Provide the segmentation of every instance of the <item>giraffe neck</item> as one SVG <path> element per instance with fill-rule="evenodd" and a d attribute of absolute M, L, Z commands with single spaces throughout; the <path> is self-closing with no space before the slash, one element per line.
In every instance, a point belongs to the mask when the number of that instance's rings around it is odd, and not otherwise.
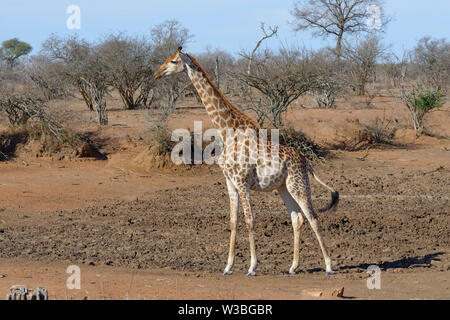
<path fill-rule="evenodd" d="M 225 130 L 231 128 L 244 130 L 248 128 L 258 129 L 259 127 L 256 122 L 244 114 L 231 104 L 221 93 L 199 65 L 196 63 L 186 65 L 189 76 L 198 93 L 207 112 L 210 117 L 212 122 L 216 129 L 221 130 Z"/>

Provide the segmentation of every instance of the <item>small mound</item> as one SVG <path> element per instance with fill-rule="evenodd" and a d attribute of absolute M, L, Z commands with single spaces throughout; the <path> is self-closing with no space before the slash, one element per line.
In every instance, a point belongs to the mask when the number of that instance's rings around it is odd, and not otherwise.
<path fill-rule="evenodd" d="M 81 158 L 94 158 L 100 160 L 106 160 L 107 158 L 104 154 L 99 151 L 98 148 L 91 143 L 87 142 L 85 142 L 76 152 L 77 155 Z"/>
<path fill-rule="evenodd" d="M 23 144 L 28 140 L 28 133 L 24 130 L 19 130 L 7 129 L 0 133 L 0 161 L 5 161 L 11 158 L 15 153 L 18 147 Z"/>
<path fill-rule="evenodd" d="M 166 152 L 160 153 L 157 146 L 150 146 L 136 156 L 132 162 L 132 166 L 138 169 L 146 172 L 155 171 L 187 171 L 192 169 L 194 165 L 187 165 L 183 164 L 177 165 L 173 162 L 171 158 L 171 154 Z"/>
<path fill-rule="evenodd" d="M 131 167 L 135 170 L 148 173 L 153 172 L 175 173 L 178 175 L 183 175 L 202 174 L 216 170 L 219 167 L 214 165 L 213 166 L 204 164 L 175 164 L 171 158 L 171 153 L 167 152 L 161 153 L 156 145 L 148 147 L 137 155 L 130 163 Z"/>
<path fill-rule="evenodd" d="M 74 134 L 67 135 L 66 140 L 61 141 L 45 132 L 41 132 L 32 126 L 23 126 L 19 127 L 9 127 L 0 132 L 0 161 L 6 161 L 18 157 L 55 157 L 56 159 L 87 158 L 106 159 L 106 156 L 101 153 L 95 145 Z"/>

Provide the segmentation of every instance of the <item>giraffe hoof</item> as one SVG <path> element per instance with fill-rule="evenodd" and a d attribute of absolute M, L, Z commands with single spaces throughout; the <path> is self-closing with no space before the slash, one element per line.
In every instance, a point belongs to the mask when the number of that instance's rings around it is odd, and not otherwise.
<path fill-rule="evenodd" d="M 334 272 L 336 271 L 327 271 L 326 274 L 326 276 L 330 276 L 336 273 Z"/>
<path fill-rule="evenodd" d="M 290 271 L 286 271 L 285 274 L 288 275 L 295 275 L 296 274 L 295 270 L 294 272 Z"/>
<path fill-rule="evenodd" d="M 233 274 L 232 273 L 232 271 L 224 271 L 222 274 L 224 276 Z"/>
<path fill-rule="evenodd" d="M 246 273 L 246 276 L 256 276 L 256 273 L 253 271 L 250 272 L 250 271 Z"/>

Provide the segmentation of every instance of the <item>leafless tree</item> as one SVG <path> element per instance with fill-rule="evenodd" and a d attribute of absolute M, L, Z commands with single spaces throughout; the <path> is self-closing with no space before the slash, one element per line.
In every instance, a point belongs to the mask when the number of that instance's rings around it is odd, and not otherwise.
<path fill-rule="evenodd" d="M 347 62 L 351 77 L 351 85 L 356 88 L 358 95 L 364 95 L 366 92 L 366 85 L 370 78 L 370 77 L 374 75 L 376 65 L 380 58 L 384 58 L 387 49 L 382 43 L 379 37 L 375 36 L 371 36 L 363 40 L 358 40 L 355 45 L 346 45 L 342 52 Z"/>
<path fill-rule="evenodd" d="M 250 75 L 251 73 L 251 68 L 254 58 L 255 55 L 261 44 L 266 40 L 276 35 L 278 31 L 278 26 L 269 26 L 267 31 L 265 25 L 263 22 L 260 24 L 260 28 L 264 35 L 257 43 L 253 50 L 251 52 L 248 57 L 248 61 L 247 74 Z"/>
<path fill-rule="evenodd" d="M 232 72 L 230 74 L 237 79 L 255 90 L 256 94 L 251 94 L 247 96 L 248 109 L 253 110 L 257 115 L 259 124 L 263 126 L 267 122 L 275 128 L 283 126 L 283 114 L 294 101 L 303 94 L 309 91 L 316 85 L 314 73 L 312 72 L 309 53 L 304 50 L 288 48 L 283 48 L 276 54 L 267 50 L 260 54 L 256 54 L 254 58 L 252 72 L 249 76 L 246 71 Z M 251 59 L 248 55 L 247 59 Z"/>
<path fill-rule="evenodd" d="M 85 69 L 82 70 L 80 81 L 84 82 L 92 101 L 94 110 L 97 114 L 98 124 L 103 125 L 108 125 L 108 119 L 106 111 L 106 104 L 105 95 L 108 89 L 108 69 L 105 62 L 105 58 L 102 53 L 99 47 L 94 47 L 91 53 L 85 63 Z"/>
<path fill-rule="evenodd" d="M 318 36 L 327 37 L 332 36 L 336 38 L 336 56 L 340 58 L 343 40 L 345 34 L 358 34 L 362 32 L 368 32 L 381 31 L 390 20 L 387 16 L 382 14 L 381 10 L 383 5 L 383 0 L 301 0 L 296 3 L 295 7 L 291 13 L 294 18 L 293 23 L 296 31 L 303 30 L 313 30 L 313 34 Z"/>
<path fill-rule="evenodd" d="M 196 55 L 197 60 L 208 75 L 214 75 L 214 81 L 216 85 L 219 89 L 222 89 L 224 93 L 230 93 L 230 80 L 227 72 L 231 70 L 234 66 L 235 60 L 232 55 L 225 51 L 220 49 L 213 49 L 208 47 L 203 53 Z"/>
<path fill-rule="evenodd" d="M 188 43 L 193 36 L 190 34 L 189 30 L 183 27 L 179 21 L 175 20 L 169 20 L 161 24 L 155 26 L 151 31 L 151 39 L 154 46 L 153 56 L 159 65 L 163 62 L 178 49 L 178 47 L 183 46 Z M 158 85 L 155 89 L 157 95 L 165 106 L 164 105 L 165 112 L 172 112 L 179 98 L 188 91 L 194 91 L 192 84 L 185 73 L 166 78 L 161 81 L 158 81 Z"/>
<path fill-rule="evenodd" d="M 413 62 L 418 69 L 425 85 L 439 92 L 447 92 L 450 78 L 450 43 L 445 39 L 433 39 L 429 37 L 425 37 L 420 39 L 416 47 L 413 49 L 412 54 Z"/>
<path fill-rule="evenodd" d="M 193 37 L 189 30 L 181 25 L 181 23 L 177 20 L 169 20 L 157 25 L 151 29 L 151 39 L 155 47 L 154 52 L 155 57 L 157 60 L 164 61 L 167 57 L 171 55 L 176 51 L 178 47 L 186 45 Z"/>
<path fill-rule="evenodd" d="M 39 55 L 30 58 L 30 60 L 25 71 L 31 81 L 40 91 L 43 97 L 48 101 L 57 98 L 65 97 L 70 95 L 72 90 L 70 85 L 63 76 L 62 71 L 63 66 L 58 62 L 53 62 L 47 57 Z"/>
<path fill-rule="evenodd" d="M 47 57 L 50 61 L 59 63 L 62 65 L 61 74 L 65 80 L 77 89 L 90 110 L 93 110 L 93 102 L 88 83 L 82 79 L 85 77 L 87 66 L 86 62 L 88 59 L 92 49 L 90 44 L 86 40 L 80 39 L 76 36 L 70 36 L 66 38 L 60 38 L 53 34 L 42 44 L 41 55 Z"/>
<path fill-rule="evenodd" d="M 381 66 L 384 72 L 391 82 L 391 85 L 395 88 L 401 86 L 404 82 L 407 75 L 410 61 L 410 56 L 408 52 L 403 52 L 401 57 L 397 56 L 394 52 L 386 56 L 386 62 Z"/>
<path fill-rule="evenodd" d="M 62 63 L 61 73 L 65 80 L 77 88 L 89 108 L 96 111 L 98 118 L 98 123 L 105 126 L 107 122 L 105 94 L 108 88 L 108 65 L 101 49 L 101 45 L 92 44 L 75 36 L 62 39 L 53 35 L 45 41 L 42 47 L 42 53 L 52 61 L 56 63 Z"/>
<path fill-rule="evenodd" d="M 149 40 L 145 38 L 133 37 L 129 37 L 122 33 L 110 35 L 99 44 L 99 49 L 107 70 L 108 83 L 118 91 L 126 109 L 135 109 L 141 107 L 147 107 L 153 102 L 148 100 L 150 92 L 155 83 L 153 77 L 154 68 L 153 67 L 154 63 L 152 53 L 153 48 Z"/>
<path fill-rule="evenodd" d="M 345 86 L 346 80 L 342 64 L 340 60 L 336 60 L 332 49 L 328 48 L 325 48 L 313 54 L 311 63 L 317 76 L 316 80 L 316 84 L 314 88 L 312 88 L 311 92 L 318 106 L 324 108 L 332 108 L 337 97 L 345 91 Z"/>

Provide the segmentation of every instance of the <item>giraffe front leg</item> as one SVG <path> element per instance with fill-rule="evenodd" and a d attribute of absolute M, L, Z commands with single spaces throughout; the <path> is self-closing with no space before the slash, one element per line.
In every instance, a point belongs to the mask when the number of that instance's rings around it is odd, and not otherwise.
<path fill-rule="evenodd" d="M 248 186 L 246 186 L 245 189 L 239 192 L 245 217 L 245 221 L 248 229 L 249 237 L 250 256 L 251 256 L 250 266 L 246 275 L 248 276 L 252 276 L 256 275 L 255 271 L 257 264 L 256 249 L 255 245 L 254 232 L 254 219 L 251 208 L 250 199 L 250 191 Z"/>
<path fill-rule="evenodd" d="M 232 274 L 232 268 L 234 263 L 235 253 L 236 232 L 237 226 L 237 220 L 239 209 L 239 195 L 235 187 L 229 179 L 227 179 L 227 183 L 228 191 L 230 199 L 230 237 L 229 252 L 228 257 L 227 264 L 223 272 L 223 275 L 227 275 Z"/>

